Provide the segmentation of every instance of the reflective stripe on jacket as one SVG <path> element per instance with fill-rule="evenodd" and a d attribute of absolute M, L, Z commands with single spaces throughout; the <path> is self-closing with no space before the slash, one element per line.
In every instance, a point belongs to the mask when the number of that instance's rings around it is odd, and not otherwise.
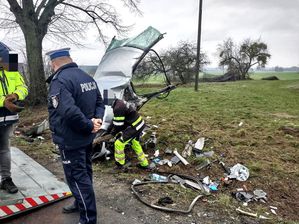
<path fill-rule="evenodd" d="M 145 122 L 135 109 L 132 108 L 129 104 L 122 100 L 117 99 L 114 105 L 113 106 L 113 110 L 114 116 L 111 129 L 112 129 L 112 133 L 117 133 L 121 131 L 123 132 L 123 140 L 127 140 L 134 137 L 138 134 L 141 133 L 145 126 Z"/>

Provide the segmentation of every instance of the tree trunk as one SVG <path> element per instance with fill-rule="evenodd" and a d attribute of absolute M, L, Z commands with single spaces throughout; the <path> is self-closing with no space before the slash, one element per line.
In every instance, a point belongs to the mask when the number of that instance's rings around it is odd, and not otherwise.
<path fill-rule="evenodd" d="M 24 33 L 26 44 L 27 58 L 28 62 L 29 80 L 30 84 L 29 93 L 29 99 L 30 105 L 46 104 L 47 100 L 47 90 L 45 80 L 45 76 L 43 64 L 42 49 L 42 43 L 43 37 L 39 33 L 35 32 L 36 30 L 33 26 L 32 29 L 27 27 L 26 33 Z"/>

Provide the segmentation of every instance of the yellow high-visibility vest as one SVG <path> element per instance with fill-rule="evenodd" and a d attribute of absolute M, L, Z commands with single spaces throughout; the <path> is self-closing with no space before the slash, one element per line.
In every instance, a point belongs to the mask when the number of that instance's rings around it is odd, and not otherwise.
<path fill-rule="evenodd" d="M 13 71 L 0 70 L 0 107 L 4 107 L 4 103 L 5 97 L 6 95 L 14 93 L 18 95 L 19 100 L 24 100 L 28 94 L 28 89 L 25 83 L 23 78 L 18 71 Z"/>

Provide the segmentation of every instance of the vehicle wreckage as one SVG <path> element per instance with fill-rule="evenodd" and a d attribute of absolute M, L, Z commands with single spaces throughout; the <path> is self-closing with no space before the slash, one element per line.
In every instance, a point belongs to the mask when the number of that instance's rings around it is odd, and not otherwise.
<path fill-rule="evenodd" d="M 104 157 L 105 157 L 111 153 L 107 148 L 107 141 L 109 138 L 103 137 L 108 134 L 107 130 L 111 123 L 113 118 L 113 112 L 111 107 L 112 103 L 116 98 L 125 100 L 133 107 L 138 110 L 152 98 L 163 98 L 167 97 L 170 91 L 174 90 L 176 86 L 171 84 L 166 72 L 162 61 L 157 52 L 152 48 L 165 36 L 153 27 L 149 27 L 138 35 L 136 37 L 119 40 L 114 37 L 108 47 L 96 71 L 94 78 L 96 81 L 104 100 L 105 108 L 105 113 L 102 127 L 98 134 L 96 140 L 95 138 L 96 145 L 93 152 L 93 160 Z M 136 92 L 132 80 L 135 72 L 142 61 L 149 52 L 153 52 L 159 60 L 165 79 L 165 87 L 155 92 L 139 95 Z"/>

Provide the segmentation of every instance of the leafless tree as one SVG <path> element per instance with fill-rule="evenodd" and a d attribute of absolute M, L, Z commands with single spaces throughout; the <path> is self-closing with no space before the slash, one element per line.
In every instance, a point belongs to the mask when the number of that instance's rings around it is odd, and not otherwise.
<path fill-rule="evenodd" d="M 42 104 L 46 102 L 46 88 L 42 52 L 42 43 L 46 35 L 63 42 L 79 44 L 81 39 L 84 35 L 86 30 L 91 26 L 95 26 L 98 31 L 100 39 L 105 42 L 107 40 L 104 31 L 104 27 L 111 27 L 119 33 L 125 33 L 129 28 L 129 26 L 124 26 L 116 9 L 115 5 L 117 1 L 99 0 L 9 0 L 1 0 L 0 5 L 1 16 L 0 17 L 0 28 L 6 30 L 11 33 L 21 28 L 25 41 L 29 72 L 30 76 L 30 91 L 29 100 L 32 105 Z M 134 12 L 140 13 L 138 6 L 139 0 L 117 0 Z"/>
<path fill-rule="evenodd" d="M 161 58 L 169 77 L 173 81 L 178 81 L 184 84 L 194 81 L 194 73 L 195 65 L 197 57 L 197 49 L 196 44 L 186 41 L 181 41 L 176 46 L 169 49 L 165 51 L 161 54 Z M 136 76 L 140 79 L 149 77 L 156 74 L 160 74 L 163 70 L 156 55 L 149 55 L 139 66 L 136 72 Z M 210 64 L 207 55 L 201 51 L 200 58 L 200 65 L 201 69 L 204 65 Z"/>
<path fill-rule="evenodd" d="M 229 72 L 235 74 L 235 80 L 241 80 L 248 79 L 249 77 L 248 73 L 251 68 L 256 65 L 263 67 L 267 64 L 268 60 L 271 56 L 268 52 L 267 44 L 259 40 L 245 39 L 240 45 L 236 45 L 231 38 L 229 38 L 223 42 L 223 44 L 218 45 L 218 49 L 220 60 L 220 66 L 227 66 Z"/>

